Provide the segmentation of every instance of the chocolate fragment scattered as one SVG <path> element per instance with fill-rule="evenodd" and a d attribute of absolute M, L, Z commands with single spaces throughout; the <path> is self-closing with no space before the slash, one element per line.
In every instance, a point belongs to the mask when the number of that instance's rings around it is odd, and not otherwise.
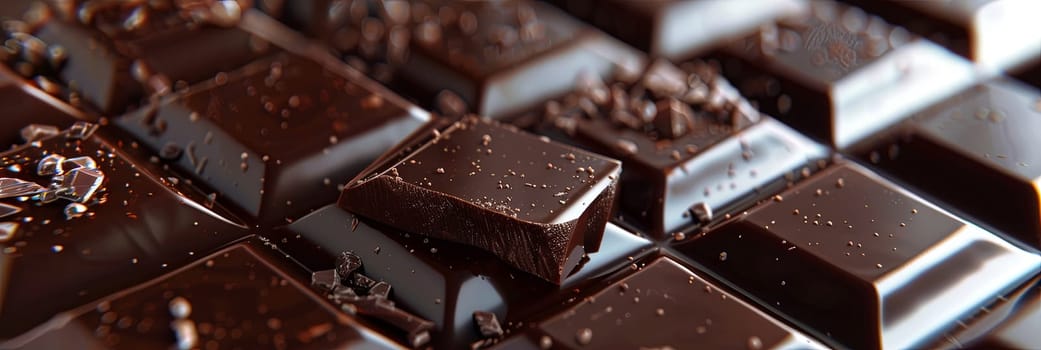
<path fill-rule="evenodd" d="M 391 286 L 385 282 L 376 282 L 362 274 L 362 262 L 360 257 L 354 253 L 345 251 L 338 256 L 336 269 L 317 271 L 312 274 L 312 284 L 327 295 L 329 299 L 342 306 L 343 310 L 353 314 L 376 318 L 394 326 L 405 333 L 407 342 L 411 347 L 421 347 L 430 341 L 430 332 L 435 324 L 395 307 L 394 303 L 388 299 Z"/>
<path fill-rule="evenodd" d="M 6 195 L 21 194 L 0 199 L 8 210 L 0 226 L 0 248 L 3 252 L 5 268 L 0 271 L 0 339 L 10 340 L 60 313 L 147 281 L 194 261 L 199 255 L 208 253 L 246 235 L 244 228 L 228 218 L 227 212 L 217 207 L 205 210 L 187 195 L 191 187 L 172 188 L 158 179 L 171 175 L 139 160 L 147 158 L 137 149 L 116 147 L 120 139 L 92 125 L 80 124 L 52 136 L 33 141 L 32 146 L 25 146 L 0 154 L 0 191 Z M 171 332 L 164 322 L 156 327 Z"/>
<path fill-rule="evenodd" d="M 503 336 L 503 331 L 495 314 L 487 311 L 475 311 L 473 314 L 473 318 L 474 322 L 482 336 L 489 338 L 497 338 Z"/>
<path fill-rule="evenodd" d="M 695 60 L 682 65 L 682 69 L 660 59 L 641 73 L 631 76 L 619 75 L 606 82 L 590 76 L 580 82 L 578 91 L 547 104 L 546 111 L 537 113 L 539 132 L 623 160 L 620 208 L 625 216 L 655 237 L 664 240 L 673 232 L 708 223 L 726 212 L 740 210 L 752 204 L 763 194 L 781 190 L 786 182 L 783 177 L 801 167 L 811 166 L 829 153 L 826 149 L 778 122 L 762 115 L 707 63 Z"/>
<path fill-rule="evenodd" d="M 352 181 L 344 190 L 339 203 L 345 209 L 401 230 L 471 245 L 489 251 L 520 270 L 559 284 L 579 262 L 583 254 L 598 251 L 605 223 L 611 214 L 621 164 L 616 161 L 539 138 L 508 126 L 468 116 L 442 131 L 431 140 L 427 135 L 407 142 L 413 149 L 385 157 L 383 163 Z M 445 169 L 444 175 L 436 172 L 438 168 Z M 370 198 L 384 198 L 374 202 Z"/>
<path fill-rule="evenodd" d="M 504 331 L 520 324 L 529 325 L 541 318 L 540 313 L 575 297 L 574 288 L 585 289 L 588 283 L 595 283 L 621 269 L 627 270 L 633 259 L 639 259 L 654 251 L 649 241 L 610 223 L 604 228 L 602 249 L 585 257 L 560 286 L 545 281 L 536 276 L 520 272 L 490 253 L 471 246 L 398 231 L 366 219 L 360 219 L 334 204 L 316 211 L 273 233 L 271 241 L 279 241 L 279 247 L 312 271 L 334 266 L 341 253 L 350 249 L 365 262 L 365 275 L 372 279 L 385 282 L 394 287 L 392 299 L 397 307 L 434 322 L 430 347 L 453 349 L 498 344 L 498 340 L 482 337 L 472 316 L 475 311 L 495 310 L 497 317 Z M 357 223 L 356 228 L 348 232 L 352 223 Z"/>

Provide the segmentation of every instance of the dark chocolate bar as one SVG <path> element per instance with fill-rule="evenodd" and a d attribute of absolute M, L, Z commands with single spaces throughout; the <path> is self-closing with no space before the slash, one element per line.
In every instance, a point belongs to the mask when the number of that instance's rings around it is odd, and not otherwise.
<path fill-rule="evenodd" d="M 210 255 L 201 257 L 194 263 L 146 284 L 113 295 L 68 313 L 69 319 L 41 329 L 41 335 L 23 346 L 30 349 L 83 348 L 128 349 L 285 348 L 302 349 L 356 348 L 400 348 L 394 342 L 327 303 L 285 271 L 286 264 L 267 256 L 260 244 L 241 243 Z"/>
<path fill-rule="evenodd" d="M 279 248 L 313 271 L 325 269 L 333 265 L 342 251 L 352 251 L 365 265 L 365 275 L 377 281 L 385 281 L 393 286 L 389 298 L 397 306 L 435 323 L 431 344 L 437 347 L 460 348 L 485 339 L 471 315 L 478 310 L 495 314 L 506 332 L 510 333 L 537 320 L 548 310 L 555 310 L 558 305 L 574 298 L 574 291 L 603 279 L 622 267 L 627 270 L 653 249 L 649 242 L 610 223 L 604 228 L 602 250 L 587 255 L 574 271 L 570 271 L 559 286 L 513 268 L 494 255 L 476 248 L 419 235 L 404 233 L 353 215 L 336 206 L 327 206 L 271 234 L 271 239 Z"/>
<path fill-rule="evenodd" d="M 61 312 L 146 281 L 191 262 L 225 244 L 245 235 L 245 226 L 232 221 L 217 211 L 184 196 L 169 183 L 173 177 L 150 171 L 135 158 L 130 158 L 122 145 L 93 133 L 98 126 L 81 122 L 58 134 L 38 140 L 0 155 L 0 246 L 4 267 L 0 272 L 0 294 L 0 339 L 11 339 Z"/>
<path fill-rule="evenodd" d="M 967 61 L 926 40 L 915 37 L 902 28 L 892 26 L 877 17 L 869 16 L 859 9 L 824 0 L 810 2 L 811 10 L 762 29 L 756 34 L 727 46 L 721 55 L 720 62 L 724 75 L 765 113 L 774 116 L 801 131 L 841 149 L 897 122 L 908 113 L 936 102 L 971 84 L 975 76 L 972 65 Z"/>
<path fill-rule="evenodd" d="M 551 1 L 572 14 L 591 22 L 601 29 L 619 38 L 629 44 L 654 56 L 678 60 L 685 59 L 700 51 L 753 32 L 761 25 L 768 24 L 787 14 L 795 13 L 807 5 L 803 2 L 786 0 L 755 0 L 733 1 L 701 0 L 660 0 L 656 1 L 634 0 L 555 0 Z"/>
<path fill-rule="evenodd" d="M 1041 155 L 1038 134 L 1041 129 L 1041 91 L 1007 78 L 991 80 L 968 89 L 936 105 L 914 114 L 904 123 L 890 132 L 867 142 L 857 153 L 862 159 L 895 175 L 931 195 L 1034 247 L 1041 247 Z M 951 176 L 936 176 L 936 174 L 955 174 Z"/>
<path fill-rule="evenodd" d="M 804 181 L 770 201 L 701 236 L 677 246 L 678 250 L 783 314 L 806 325 L 826 343 L 853 348 L 914 348 L 957 326 L 955 320 L 977 310 L 1005 292 L 1015 288 L 1041 270 L 1041 256 L 1023 250 L 980 228 L 955 217 L 864 168 L 851 163 L 839 163 Z"/>
<path fill-rule="evenodd" d="M 704 224 L 750 205 L 767 194 L 779 191 L 796 174 L 816 168 L 816 161 L 826 158 L 828 150 L 755 110 L 727 82 L 703 62 L 690 63 L 695 73 L 686 73 L 666 62 L 659 60 L 633 82 L 620 77 L 607 84 L 595 79 L 581 83 L 580 90 L 548 104 L 539 116 L 545 132 L 623 161 L 620 207 L 631 220 L 646 228 L 651 235 L 660 239 L 669 237 L 698 223 Z"/>
<path fill-rule="evenodd" d="M 166 161 L 175 164 L 230 201 L 268 224 L 285 223 L 321 206 L 335 201 L 341 187 L 379 155 L 426 122 L 426 115 L 366 87 L 342 72 L 310 59 L 290 54 L 278 54 L 249 65 L 238 71 L 217 77 L 159 104 L 117 119 L 116 124 L 134 135 Z"/>
<path fill-rule="evenodd" d="M 243 11 L 235 1 L 194 2 L 165 0 L 137 3 L 94 1 L 69 1 L 54 5 L 56 19 L 46 22 L 35 35 L 52 47 L 59 47 L 67 58 L 58 73 L 62 81 L 103 112 L 119 115 L 140 104 L 140 98 L 154 94 L 166 94 L 181 86 L 210 78 L 216 73 L 236 68 L 258 57 L 268 50 L 269 44 L 236 27 Z"/>
<path fill-rule="evenodd" d="M 1031 59 L 1036 59 L 1041 51 L 1041 36 L 1026 33 L 1041 33 L 1041 22 L 1037 21 L 1035 14 L 1041 12 L 1041 4 L 1033 1 L 986 0 L 978 1 L 948 1 L 944 2 L 893 0 L 878 1 L 872 0 L 841 0 L 855 5 L 924 37 L 989 69 L 1000 70 L 1006 69 Z"/>

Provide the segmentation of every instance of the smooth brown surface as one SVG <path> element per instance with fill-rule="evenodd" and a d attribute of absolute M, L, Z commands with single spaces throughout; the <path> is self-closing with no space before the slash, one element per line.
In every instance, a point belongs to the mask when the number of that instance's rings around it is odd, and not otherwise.
<path fill-rule="evenodd" d="M 858 166 L 839 163 L 801 183 L 770 201 L 699 237 L 677 246 L 679 250 L 780 312 L 809 326 L 827 341 L 854 348 L 913 347 L 930 338 L 930 334 L 954 327 L 952 319 L 968 314 L 1036 274 L 1041 263 L 1038 256 L 1021 250 L 977 227 L 955 218 Z"/>
<path fill-rule="evenodd" d="M 152 150 L 162 153 L 163 147 L 173 147 L 182 151 L 166 159 L 195 176 L 218 193 L 269 224 L 285 223 L 323 205 L 334 202 L 339 193 L 338 185 L 344 184 L 381 153 L 422 125 L 426 117 L 415 115 L 393 100 L 357 84 L 345 75 L 310 59 L 290 54 L 277 54 L 249 65 L 236 72 L 216 78 L 162 103 L 154 109 L 146 109 L 118 119 L 116 124 L 139 138 Z"/>
<path fill-rule="evenodd" d="M 82 203 L 87 211 L 77 218 L 64 214 L 69 201 L 62 199 L 49 203 L 4 198 L 2 204 L 18 206 L 22 211 L 3 216 L 4 225 L 17 225 L 17 230 L 1 242 L 0 267 L 0 338 L 10 339 L 61 312 L 143 282 L 184 265 L 246 234 L 245 228 L 228 220 L 164 183 L 155 174 L 136 164 L 140 158 L 129 158 L 126 152 L 98 134 L 84 140 L 69 138 L 65 133 L 40 141 L 39 146 L 24 146 L 0 155 L 0 177 L 15 178 L 47 185 L 51 177 L 36 175 L 37 164 L 46 154 L 56 154 L 69 158 L 84 156 L 93 157 L 106 179 L 90 201 Z"/>
<path fill-rule="evenodd" d="M 559 284 L 584 252 L 597 252 L 603 228 L 612 212 L 620 164 L 616 161 L 549 141 L 504 125 L 475 118 L 467 118 L 440 132 L 430 140 L 415 143 L 416 150 L 405 153 L 349 184 L 338 202 L 342 207 L 366 217 L 405 231 L 472 245 L 491 252 L 518 268 Z M 433 220 L 429 218 L 456 218 L 452 220 Z"/>
<path fill-rule="evenodd" d="M 280 348 L 307 349 L 349 348 L 366 349 L 392 349 L 400 347 L 330 305 L 306 286 L 294 281 L 275 260 L 271 259 L 259 244 L 241 243 L 199 259 L 193 264 L 138 287 L 103 299 L 72 312 L 70 321 L 46 332 L 23 348 L 30 349 L 80 348 L 89 349 L 123 349 L 176 348 L 186 337 L 172 330 L 175 320 L 174 305 L 187 306 L 189 313 L 181 320 L 186 320 L 196 332 L 197 340 L 187 343 L 193 348 Z"/>

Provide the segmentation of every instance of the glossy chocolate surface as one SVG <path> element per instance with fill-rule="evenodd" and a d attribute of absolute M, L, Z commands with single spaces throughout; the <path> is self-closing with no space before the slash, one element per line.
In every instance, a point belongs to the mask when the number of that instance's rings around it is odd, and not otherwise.
<path fill-rule="evenodd" d="M 677 60 L 688 58 L 693 53 L 755 31 L 758 26 L 770 23 L 782 16 L 799 10 L 804 5 L 797 1 L 760 1 L 666 0 L 662 1 L 622 0 L 595 1 L 591 0 L 554 0 L 553 3 L 574 15 L 584 19 L 631 45 L 652 55 Z"/>
<path fill-rule="evenodd" d="M 169 93 L 178 84 L 190 84 L 209 78 L 219 72 L 236 68 L 260 56 L 269 47 L 267 43 L 234 26 L 241 15 L 237 5 L 222 8 L 220 18 L 215 18 L 213 9 L 183 2 L 161 1 L 133 6 L 91 1 L 71 1 L 53 6 L 56 19 L 47 22 L 36 34 L 48 45 L 62 48 L 69 59 L 60 68 L 59 76 L 66 85 L 81 93 L 86 100 L 105 113 L 120 114 L 137 105 L 141 98 L 149 95 Z"/>
<path fill-rule="evenodd" d="M 353 81 L 345 75 L 312 60 L 291 54 L 277 54 L 249 65 L 228 75 L 222 75 L 149 109 L 117 119 L 116 123 L 163 156 L 164 150 L 173 150 L 165 158 L 196 177 L 224 197 L 269 224 L 283 223 L 336 200 L 339 188 L 381 153 L 422 125 L 427 117 L 410 112 L 402 105 Z"/>
<path fill-rule="evenodd" d="M 44 124 L 64 128 L 70 126 L 75 122 L 82 119 L 93 119 L 93 118 L 71 111 L 66 107 L 57 104 L 42 92 L 30 86 L 4 67 L 0 67 L 0 106 L 4 106 L 0 116 L 0 142 L 0 149 L 6 150 L 6 147 L 26 143 L 19 131 L 25 126 L 31 124 Z"/>
<path fill-rule="evenodd" d="M 559 144 L 495 122 L 468 117 L 426 139 L 415 141 L 415 149 L 401 154 L 349 184 L 338 202 L 348 210 L 405 231 L 472 245 L 491 252 L 518 268 L 559 284 L 584 253 L 598 251 L 604 225 L 612 213 L 620 166 L 617 161 Z M 452 220 L 429 220 L 434 217 L 456 218 Z"/>
<path fill-rule="evenodd" d="M 1041 143 L 1037 136 L 1041 126 L 1041 91 L 1013 80 L 998 78 L 970 88 L 936 105 L 915 114 L 888 137 L 880 137 L 858 152 L 867 161 L 888 171 L 961 210 L 1034 247 L 1041 247 L 1041 151 Z M 934 174 L 958 174 L 954 176 L 938 177 Z M 964 188 L 980 188 L 974 191 L 965 191 Z"/>
<path fill-rule="evenodd" d="M 1041 25 L 1033 14 L 1041 11 L 1041 4 L 1029 1 L 990 0 L 974 1 L 947 1 L 941 2 L 889 0 L 883 1 L 861 0 L 843 0 L 905 28 L 989 68 L 1004 69 L 1035 58 L 1041 50 L 1041 37 L 1021 34 L 1041 31 Z"/>
<path fill-rule="evenodd" d="M 165 184 L 156 174 L 137 166 L 138 158 L 129 158 L 126 152 L 101 136 L 95 135 L 81 139 L 71 130 L 0 155 L 0 176 L 49 186 L 47 181 L 57 181 L 53 175 L 38 175 L 38 165 L 46 156 L 59 155 L 66 158 L 90 157 L 102 175 L 100 186 L 81 203 L 60 198 L 50 202 L 10 197 L 3 199 L 4 211 L 0 224 L 2 231 L 0 262 L 4 267 L 1 274 L 0 337 L 8 340 L 61 312 L 143 282 L 188 263 L 244 235 L 244 227 L 229 221 Z M 72 164 L 64 163 L 64 178 L 73 179 Z"/>
<path fill-rule="evenodd" d="M 927 41 L 912 36 L 904 29 L 892 26 L 878 18 L 868 16 L 860 9 L 826 1 L 811 1 L 810 10 L 782 20 L 774 26 L 764 26 L 758 33 L 728 45 L 719 57 L 723 73 L 765 113 L 776 117 L 799 130 L 841 149 L 898 121 L 909 112 L 928 105 L 970 84 L 974 78 L 973 68 L 968 62 Z"/>
<path fill-rule="evenodd" d="M 148 283 L 103 299 L 69 313 L 69 322 L 56 325 L 24 347 L 28 349 L 83 348 L 128 349 L 167 348 L 238 348 L 309 349 L 354 348 L 379 349 L 400 347 L 327 303 L 307 287 L 294 280 L 277 261 L 265 255 L 264 247 L 243 242 L 201 259 L 192 264 Z"/>
<path fill-rule="evenodd" d="M 559 286 L 513 268 L 492 254 L 473 247 L 418 235 L 403 233 L 355 216 L 335 206 L 327 206 L 271 234 L 271 241 L 310 270 L 321 270 L 331 266 L 341 251 L 353 251 L 365 264 L 365 274 L 376 280 L 389 282 L 393 287 L 390 298 L 397 306 L 435 322 L 436 328 L 432 335 L 434 347 L 458 348 L 480 340 L 479 330 L 471 316 L 476 311 L 494 312 L 507 333 L 526 327 L 541 314 L 573 299 L 576 293 L 646 255 L 651 249 L 649 242 L 612 224 L 606 226 L 600 251 L 589 254 L 577 268 L 569 274 Z"/>
<path fill-rule="evenodd" d="M 657 62 L 634 83 L 616 80 L 609 84 L 597 83 L 549 104 L 539 118 L 544 125 L 541 130 L 564 140 L 622 160 L 624 169 L 622 177 L 620 207 L 631 220 L 647 229 L 652 236 L 661 239 L 699 223 L 704 224 L 724 216 L 725 212 L 741 210 L 768 194 L 778 191 L 803 168 L 816 169 L 816 161 L 826 157 L 828 150 L 774 120 L 762 117 L 721 77 L 703 63 L 693 63 L 691 69 L 698 73 L 685 73 L 665 62 Z"/>
<path fill-rule="evenodd" d="M 516 0 L 489 2 L 467 1 L 408 0 L 376 4 L 359 1 L 331 7 L 329 11 L 344 9 L 345 27 L 330 39 L 333 46 L 346 53 L 348 62 L 368 72 L 379 80 L 390 82 L 403 93 L 444 114 L 453 115 L 471 112 L 494 118 L 506 117 L 570 90 L 576 77 L 584 72 L 607 76 L 619 65 L 631 64 L 641 60 L 638 54 L 603 34 L 571 18 L 552 6 L 538 1 Z"/>
<path fill-rule="evenodd" d="M 903 348 L 919 346 L 935 334 L 955 326 L 953 320 L 970 313 L 1036 274 L 1041 266 L 1041 257 L 1019 249 L 984 230 L 954 217 L 857 165 L 840 163 L 799 184 L 770 201 L 702 236 L 678 246 L 679 250 L 783 314 L 807 325 L 826 341 L 854 348 L 896 347 Z"/>
<path fill-rule="evenodd" d="M 741 300 L 668 258 L 659 258 L 631 275 L 614 283 L 574 306 L 540 323 L 540 330 L 549 335 L 555 348 L 579 349 L 584 348 L 676 348 L 692 344 L 712 348 L 785 348 L 824 349 L 822 345 L 764 314 Z"/>

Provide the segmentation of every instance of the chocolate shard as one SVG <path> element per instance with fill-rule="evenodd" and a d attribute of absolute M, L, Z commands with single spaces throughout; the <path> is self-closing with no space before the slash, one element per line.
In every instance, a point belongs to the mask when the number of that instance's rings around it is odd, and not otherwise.
<path fill-rule="evenodd" d="M 574 15 L 588 21 L 625 42 L 656 57 L 664 57 L 674 60 L 681 60 L 733 38 L 753 31 L 757 28 L 805 6 L 805 2 L 794 0 L 747 0 L 737 1 L 691 0 L 640 1 L 626 0 L 549 0 Z"/>
<path fill-rule="evenodd" d="M 495 338 L 502 337 L 503 331 L 495 313 L 484 311 L 475 311 L 473 314 L 473 320 L 481 335 L 487 338 Z"/>
<path fill-rule="evenodd" d="M 10 340 L 61 313 L 159 277 L 245 236 L 247 228 L 231 220 L 232 216 L 219 207 L 202 209 L 192 197 L 197 188 L 173 185 L 160 180 L 174 176 L 153 164 L 139 161 L 148 157 L 141 149 L 115 146 L 129 143 L 107 130 L 84 124 L 0 154 L 0 194 L 15 194 L 12 190 L 29 199 L 1 198 L 2 203 L 19 209 L 6 208 L 4 223 L 0 223 L 0 250 L 5 251 L 4 266 L 0 273 L 0 340 Z M 164 340 L 169 329 L 156 321 L 156 329 L 163 330 Z M 85 342 L 72 346 L 52 346 L 43 348 L 84 347 Z M 46 159 L 45 171 L 39 174 L 37 167 Z"/>
<path fill-rule="evenodd" d="M 311 284 L 324 292 L 332 292 L 341 286 L 337 272 L 335 269 L 316 271 L 312 273 L 311 280 Z"/>
<path fill-rule="evenodd" d="M 1025 61 L 1038 58 L 1041 51 L 1041 36 L 1020 34 L 1041 32 L 1041 25 L 1032 14 L 1039 10 L 1037 4 L 1031 1 L 972 1 L 960 2 L 900 1 L 844 0 L 886 20 L 901 26 L 975 62 L 982 67 L 997 71 L 1007 69 Z"/>
<path fill-rule="evenodd" d="M 384 159 L 382 164 L 359 176 L 344 189 L 338 204 L 350 211 L 405 231 L 472 245 L 490 252 L 514 267 L 559 284 L 578 263 L 584 253 L 598 251 L 605 224 L 611 213 L 620 169 L 619 162 L 533 136 L 511 127 L 473 117 L 467 117 L 433 136 L 408 141 L 412 149 Z"/>
<path fill-rule="evenodd" d="M 689 343 L 713 349 L 825 349 L 826 347 L 805 334 L 766 314 L 702 275 L 683 266 L 672 258 L 662 257 L 649 262 L 645 267 L 604 287 L 574 306 L 559 311 L 536 326 L 544 339 L 534 344 L 549 344 L 555 349 L 662 349 L 681 348 Z"/>
<path fill-rule="evenodd" d="M 222 199 L 247 211 L 265 226 L 282 225 L 336 199 L 339 195 L 338 185 L 356 175 L 379 155 L 428 122 L 429 116 L 388 92 L 343 71 L 337 65 L 301 55 L 281 53 L 254 62 L 228 74 L 219 74 L 210 81 L 191 87 L 187 92 L 162 101 L 153 109 L 146 108 L 115 119 L 115 124 L 132 135 L 154 152 L 173 147 L 184 151 L 168 153 L 172 165 L 219 193 Z"/>
<path fill-rule="evenodd" d="M 346 251 L 339 254 L 336 269 L 324 270 L 312 273 L 312 285 L 324 292 L 330 300 L 340 305 L 343 310 L 350 313 L 374 318 L 387 323 L 403 331 L 406 335 L 407 343 L 413 347 L 421 347 L 430 341 L 430 331 L 434 328 L 434 323 L 395 307 L 394 302 L 388 299 L 391 287 L 388 282 L 377 282 L 361 273 L 362 261 L 360 257 L 352 252 Z M 342 280 L 347 282 L 347 286 L 341 285 Z"/>
<path fill-rule="evenodd" d="M 342 279 L 348 280 L 357 272 L 362 272 L 362 267 L 363 267 L 361 259 L 358 255 L 352 252 L 346 251 L 341 253 L 337 259 L 336 271 Z"/>

